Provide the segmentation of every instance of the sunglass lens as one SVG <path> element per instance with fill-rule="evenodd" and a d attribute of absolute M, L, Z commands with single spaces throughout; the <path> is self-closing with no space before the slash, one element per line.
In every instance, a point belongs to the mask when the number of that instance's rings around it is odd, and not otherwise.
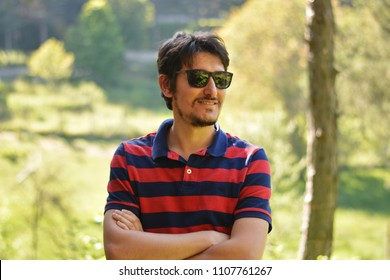
<path fill-rule="evenodd" d="M 217 88 L 221 89 L 225 89 L 229 87 L 231 83 L 233 74 L 229 72 L 224 71 L 220 71 L 214 72 L 213 73 L 202 70 L 192 69 L 194 70 L 187 70 L 187 75 L 188 83 L 193 87 L 198 88 L 202 88 L 206 86 L 209 80 L 210 76 L 212 76 L 215 84 Z"/>
<path fill-rule="evenodd" d="M 196 70 L 191 70 L 193 71 L 188 71 L 187 76 L 188 74 L 188 79 L 189 83 L 192 87 L 201 88 L 206 86 L 208 82 L 210 76 L 208 72 Z"/>
<path fill-rule="evenodd" d="M 231 82 L 232 77 L 230 73 L 224 72 L 215 72 L 213 76 L 216 87 L 220 89 L 224 89 L 228 88 Z"/>

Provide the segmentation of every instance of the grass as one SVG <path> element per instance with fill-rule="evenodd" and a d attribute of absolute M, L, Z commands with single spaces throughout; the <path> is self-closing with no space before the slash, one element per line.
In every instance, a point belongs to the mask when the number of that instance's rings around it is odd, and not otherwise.
<path fill-rule="evenodd" d="M 341 169 L 340 178 L 340 192 L 339 203 L 341 207 L 349 209 L 357 209 L 364 210 L 370 213 L 385 214 L 390 214 L 390 174 L 386 168 L 355 167 L 353 168 L 345 168 Z"/>
<path fill-rule="evenodd" d="M 332 259 L 345 259 L 349 260 L 353 259 L 362 260 L 383 260 L 390 256 L 385 255 L 386 233 L 386 229 L 390 223 L 390 219 L 389 215 L 379 214 L 357 209 L 355 210 L 339 208 L 337 211 L 335 219 L 335 228 L 333 256 Z"/>
<path fill-rule="evenodd" d="M 333 251 L 331 259 L 352 260 L 382 260 L 390 257 L 388 253 L 390 242 L 389 238 L 390 216 L 390 189 L 389 183 L 390 175 L 386 168 L 349 167 L 340 169 L 340 184 L 338 208 L 335 215 Z M 302 211 L 303 199 L 299 192 L 282 194 L 275 192 L 273 196 L 273 211 L 274 229 L 269 236 L 268 243 L 264 257 L 268 259 L 297 259 L 300 237 L 300 228 L 302 220 Z"/>

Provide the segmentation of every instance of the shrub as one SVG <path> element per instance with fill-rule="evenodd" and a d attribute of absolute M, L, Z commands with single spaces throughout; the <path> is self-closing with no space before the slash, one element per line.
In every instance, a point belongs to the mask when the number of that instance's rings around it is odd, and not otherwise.
<path fill-rule="evenodd" d="M 63 42 L 57 40 L 53 38 L 51 38 L 41 45 L 39 49 L 34 52 L 33 53 L 28 61 L 29 75 L 42 78 L 46 80 L 55 80 L 66 79 L 71 77 L 73 71 L 74 55 L 66 52 Z"/>

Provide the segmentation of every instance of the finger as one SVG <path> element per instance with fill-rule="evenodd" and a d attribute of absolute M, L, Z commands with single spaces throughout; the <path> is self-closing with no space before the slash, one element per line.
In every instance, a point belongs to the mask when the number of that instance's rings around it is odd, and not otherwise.
<path fill-rule="evenodd" d="M 135 214 L 130 211 L 126 210 L 121 210 L 120 212 L 121 216 L 128 220 L 133 222 L 137 220 L 138 220 L 138 218 Z"/>
<path fill-rule="evenodd" d="M 123 212 L 123 213 L 130 222 L 131 220 L 132 225 L 132 227 L 133 225 L 135 230 L 143 231 L 142 223 L 141 222 L 138 216 L 137 216 L 132 212 L 128 210 L 124 209 L 122 209 L 121 212 Z"/>
<path fill-rule="evenodd" d="M 116 224 L 121 228 L 125 230 L 131 230 L 127 227 L 128 226 L 120 221 L 116 221 Z"/>
<path fill-rule="evenodd" d="M 134 227 L 133 222 L 128 219 L 119 211 L 114 211 L 113 216 L 112 214 L 113 219 L 117 221 L 118 226 L 119 225 L 118 221 L 119 222 L 124 225 L 128 229 L 133 229 Z"/>
<path fill-rule="evenodd" d="M 122 209 L 121 212 L 121 214 L 125 216 L 128 219 L 132 221 L 136 221 L 140 219 L 131 211 L 124 209 Z"/>

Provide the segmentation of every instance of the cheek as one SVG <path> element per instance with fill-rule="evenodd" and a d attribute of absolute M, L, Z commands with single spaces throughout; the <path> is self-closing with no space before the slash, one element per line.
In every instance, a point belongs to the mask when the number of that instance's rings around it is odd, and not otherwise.
<path fill-rule="evenodd" d="M 178 104 L 179 104 L 182 106 L 191 106 L 196 98 L 196 97 L 201 95 L 201 94 L 198 89 L 193 88 L 189 87 L 183 88 L 182 86 L 181 88 L 177 87 L 175 92 L 174 94 L 174 98 Z"/>
<path fill-rule="evenodd" d="M 182 95 L 184 95 L 184 93 L 176 91 L 173 95 L 173 102 L 174 106 L 178 107 L 183 109 L 183 108 L 191 106 L 191 100 L 190 102 L 189 98 L 186 98 Z"/>
<path fill-rule="evenodd" d="M 222 105 L 225 99 L 226 94 L 226 90 L 222 90 L 219 94 L 218 92 L 218 97 L 217 97 L 219 100 L 221 104 Z"/>

